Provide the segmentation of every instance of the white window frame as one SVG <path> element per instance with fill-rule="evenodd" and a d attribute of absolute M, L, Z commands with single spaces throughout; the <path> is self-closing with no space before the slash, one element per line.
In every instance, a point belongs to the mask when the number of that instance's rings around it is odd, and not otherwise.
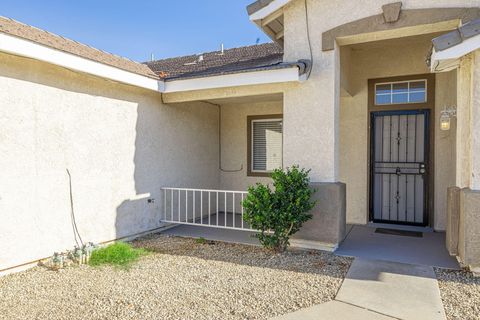
<path fill-rule="evenodd" d="M 279 168 L 283 168 L 283 132 L 284 134 L 283 127 L 283 118 L 275 117 L 271 117 L 273 118 L 253 119 L 249 121 L 251 121 L 250 136 L 251 141 L 250 142 L 250 166 L 249 171 L 253 173 L 271 173 L 274 171 L 272 170 L 255 170 L 254 167 L 254 123 L 257 122 L 274 122 L 279 121 L 281 122 L 282 130 L 282 147 L 281 164 Z"/>
<path fill-rule="evenodd" d="M 373 96 L 374 100 L 373 103 L 377 106 L 399 105 L 406 104 L 422 104 L 428 102 L 428 83 L 427 79 L 421 78 L 423 79 L 417 79 L 397 81 L 375 83 Z M 410 83 L 415 82 L 420 82 L 423 81 L 425 85 L 425 89 L 424 93 L 425 97 L 424 101 L 416 101 L 410 102 L 410 94 L 415 92 L 410 91 Z M 377 87 L 382 85 L 390 85 L 390 92 L 388 93 L 378 94 L 378 96 L 390 96 L 390 103 L 383 103 L 377 104 Z M 393 85 L 399 83 L 407 83 L 408 86 L 405 92 L 397 93 L 393 93 Z M 404 94 L 407 93 L 407 102 L 393 103 L 393 96 L 397 94 Z M 416 92 L 422 92 L 421 90 Z"/>

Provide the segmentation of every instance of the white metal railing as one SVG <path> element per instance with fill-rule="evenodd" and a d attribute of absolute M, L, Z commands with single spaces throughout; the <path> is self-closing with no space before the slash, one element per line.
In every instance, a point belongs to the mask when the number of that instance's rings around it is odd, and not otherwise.
<path fill-rule="evenodd" d="M 207 189 L 178 188 L 162 187 L 163 197 L 163 213 L 162 222 L 191 225 L 229 229 L 255 231 L 243 220 L 244 212 L 242 204 L 247 192 L 243 191 L 217 190 Z"/>

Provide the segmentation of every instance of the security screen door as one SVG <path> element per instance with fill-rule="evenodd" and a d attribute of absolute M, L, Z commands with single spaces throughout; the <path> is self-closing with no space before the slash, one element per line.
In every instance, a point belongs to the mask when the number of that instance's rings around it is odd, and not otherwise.
<path fill-rule="evenodd" d="M 409 111 L 384 111 L 371 113 L 371 174 L 370 203 L 371 219 L 376 222 L 418 225 L 424 226 L 428 224 L 428 203 L 427 199 L 428 191 L 428 175 L 429 135 L 428 110 L 419 110 Z"/>

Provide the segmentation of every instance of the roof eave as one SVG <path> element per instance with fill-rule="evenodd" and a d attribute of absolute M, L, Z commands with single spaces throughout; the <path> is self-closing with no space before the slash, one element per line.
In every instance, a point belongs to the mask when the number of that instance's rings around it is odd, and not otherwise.
<path fill-rule="evenodd" d="M 276 31 L 269 26 L 275 21 L 279 21 L 280 18 L 283 18 L 283 7 L 293 0 L 258 0 L 247 7 L 247 11 L 249 15 L 250 20 L 255 23 L 258 27 L 274 41 L 283 47 L 284 29 Z"/>
<path fill-rule="evenodd" d="M 106 64 L 50 47 L 19 37 L 0 32 L 0 52 L 3 52 L 33 59 L 66 68 L 72 70 L 127 84 L 146 89 L 160 92 L 163 88 L 163 80 L 138 74 Z"/>
<path fill-rule="evenodd" d="M 170 93 L 224 88 L 251 85 L 256 85 L 282 83 L 295 82 L 302 82 L 306 80 L 309 67 L 309 62 L 303 60 L 298 62 L 275 68 L 257 68 L 251 70 L 219 75 L 213 75 L 204 77 L 183 79 L 173 79 L 165 81 L 164 93 Z"/>
<path fill-rule="evenodd" d="M 430 59 L 430 66 L 431 72 L 444 72 L 452 70 L 458 67 L 460 59 L 466 55 L 480 48 L 480 34 L 467 40 L 455 46 L 449 48 L 442 51 L 436 51 L 434 48 Z"/>
<path fill-rule="evenodd" d="M 293 0 L 258 0 L 247 7 L 247 11 L 249 15 L 251 21 L 256 21 L 264 19 L 273 13 L 282 8 Z"/>
<path fill-rule="evenodd" d="M 458 67 L 460 58 L 476 50 L 480 49 L 480 33 L 478 30 L 476 35 L 470 33 L 467 39 L 463 34 L 462 26 L 459 29 L 445 35 L 439 37 L 433 40 L 433 47 L 430 59 L 430 68 L 432 72 L 441 72 L 453 70 Z M 469 27 L 466 24 L 465 27 Z"/>

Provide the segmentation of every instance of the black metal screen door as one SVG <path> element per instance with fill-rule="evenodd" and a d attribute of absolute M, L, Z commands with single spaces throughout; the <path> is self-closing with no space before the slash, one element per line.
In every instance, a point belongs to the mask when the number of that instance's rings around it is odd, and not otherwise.
<path fill-rule="evenodd" d="M 428 145 L 429 134 L 428 123 L 429 115 L 428 110 L 420 111 L 395 111 L 375 112 L 371 113 L 371 172 L 370 205 L 371 219 L 376 222 L 381 222 L 418 225 L 424 226 L 428 224 L 428 203 L 427 199 L 428 175 Z"/>

